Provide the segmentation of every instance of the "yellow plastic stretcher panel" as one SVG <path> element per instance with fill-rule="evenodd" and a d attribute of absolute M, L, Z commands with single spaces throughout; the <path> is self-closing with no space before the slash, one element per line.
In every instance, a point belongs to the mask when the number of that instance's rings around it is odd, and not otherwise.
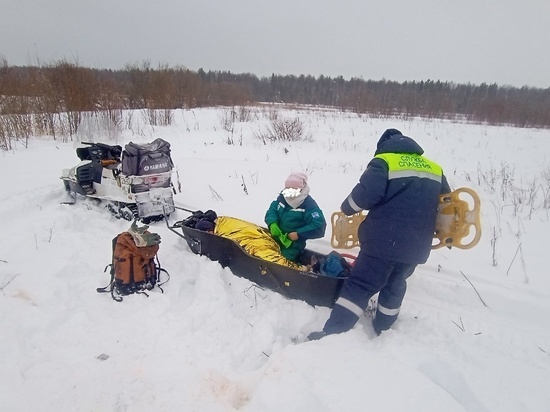
<path fill-rule="evenodd" d="M 459 188 L 449 194 L 440 196 L 440 206 L 438 210 L 434 239 L 439 242 L 432 245 L 432 249 L 437 249 L 445 246 L 469 249 L 477 245 L 481 237 L 480 210 L 480 199 L 474 190 L 467 188 Z M 331 217 L 332 229 L 331 245 L 335 248 L 342 249 L 349 249 L 359 246 L 358 227 L 367 215 L 363 212 L 348 216 L 341 212 L 334 212 Z M 465 194 L 470 197 L 471 204 L 459 197 Z M 462 243 L 465 238 L 472 239 L 466 243 Z"/>
<path fill-rule="evenodd" d="M 432 245 L 432 249 L 437 249 L 445 246 L 450 247 L 456 247 L 462 249 L 469 249 L 475 246 L 479 242 L 482 233 L 480 219 L 480 200 L 477 194 L 474 190 L 467 188 L 459 188 L 449 194 L 440 196 L 440 205 L 436 221 L 436 230 L 434 236 L 434 240 L 439 240 L 439 243 Z M 459 197 L 465 193 L 470 199 L 471 205 L 466 201 Z M 461 243 L 467 238 L 471 236 L 471 240 L 467 243 Z M 472 236 L 469 234 L 473 230 Z"/>
<path fill-rule="evenodd" d="M 360 212 L 350 216 L 346 216 L 343 212 L 334 212 L 331 217 L 332 229 L 331 243 L 332 247 L 340 249 L 350 249 L 359 246 L 358 233 L 358 228 L 360 224 L 366 217 L 366 213 Z"/>

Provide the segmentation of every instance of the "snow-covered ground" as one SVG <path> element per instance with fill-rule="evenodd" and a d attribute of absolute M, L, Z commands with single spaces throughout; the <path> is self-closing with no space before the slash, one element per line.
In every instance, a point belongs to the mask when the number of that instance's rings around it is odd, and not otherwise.
<path fill-rule="evenodd" d="M 380 119 L 331 111 L 278 109 L 278 116 L 301 119 L 313 141 L 265 143 L 255 137 L 269 125 L 269 112 L 254 108 L 252 121 L 235 124 L 233 135 L 222 128 L 225 109 L 176 110 L 173 126 L 153 128 L 142 123 L 123 131 L 116 144 L 149 142 L 160 136 L 171 143 L 183 190 L 174 197 L 178 205 L 194 210 L 212 210 L 262 225 L 264 214 L 291 171 L 307 171 L 312 194 L 329 219 L 355 184 L 373 154 L 379 136 L 387 128 L 394 127 L 418 141 L 428 156 L 442 165 L 453 189 L 465 186 L 475 189 L 482 199 L 483 237 L 473 250 L 438 248 L 411 278 L 399 320 L 392 329 L 376 337 L 366 316 L 349 332 L 306 343 L 305 336 L 322 327 L 331 309 L 312 306 L 257 287 L 204 257 L 191 253 L 185 241 L 157 222 L 150 227 L 162 236 L 159 259 L 172 276 L 163 294 L 157 290 L 148 296 L 133 295 L 116 304 L 108 294 L 96 294 L 96 288 L 109 283 L 104 269 L 111 259 L 111 238 L 130 227 L 129 222 L 112 218 L 108 211 L 81 197 L 73 206 L 60 204 L 63 193 L 60 170 L 78 163 L 73 142 L 35 138 L 9 152 L 0 152 L 0 213 L 2 220 L 0 235 L 0 411 L 274 411 L 550 411 L 550 272 L 548 268 L 548 247 L 550 179 L 550 131 L 410 119 Z M 331 251 L 329 228 L 325 238 L 308 242 L 309 249 Z M 172 223 L 189 215 L 181 210 L 170 217 Z"/>

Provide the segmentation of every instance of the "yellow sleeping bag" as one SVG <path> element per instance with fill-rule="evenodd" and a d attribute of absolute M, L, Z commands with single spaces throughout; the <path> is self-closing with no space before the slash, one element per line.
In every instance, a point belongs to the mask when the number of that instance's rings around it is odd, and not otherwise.
<path fill-rule="evenodd" d="M 268 230 L 252 223 L 241 220 L 236 218 L 224 216 L 219 216 L 216 221 L 214 233 L 222 237 L 230 239 L 236 242 L 249 254 L 264 260 L 297 269 L 301 268 L 300 265 L 287 259 L 281 254 L 279 245 L 271 236 Z"/>

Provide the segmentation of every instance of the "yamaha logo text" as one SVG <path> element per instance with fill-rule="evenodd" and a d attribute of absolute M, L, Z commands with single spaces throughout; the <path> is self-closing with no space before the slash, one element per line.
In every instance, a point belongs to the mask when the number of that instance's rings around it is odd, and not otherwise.
<path fill-rule="evenodd" d="M 165 163 L 161 163 L 153 165 L 148 165 L 144 166 L 144 169 L 145 171 L 163 169 L 168 168 L 168 164 L 166 161 Z"/>

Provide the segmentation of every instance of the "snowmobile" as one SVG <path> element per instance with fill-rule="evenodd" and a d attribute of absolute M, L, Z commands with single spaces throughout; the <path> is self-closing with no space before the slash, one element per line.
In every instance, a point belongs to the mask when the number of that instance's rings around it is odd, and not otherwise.
<path fill-rule="evenodd" d="M 145 223 L 161 220 L 175 210 L 173 196 L 177 192 L 171 178 L 174 167 L 170 154 L 170 144 L 162 139 L 158 138 L 150 143 L 144 144 L 128 143 L 124 149 L 119 145 L 109 145 L 102 143 L 82 142 L 76 153 L 81 162 L 69 169 L 63 169 L 61 177 L 66 191 L 66 199 L 61 203 L 74 204 L 78 194 L 104 203 L 109 210 L 115 217 L 130 220 L 138 219 Z M 177 187 L 181 191 L 178 178 Z"/>

